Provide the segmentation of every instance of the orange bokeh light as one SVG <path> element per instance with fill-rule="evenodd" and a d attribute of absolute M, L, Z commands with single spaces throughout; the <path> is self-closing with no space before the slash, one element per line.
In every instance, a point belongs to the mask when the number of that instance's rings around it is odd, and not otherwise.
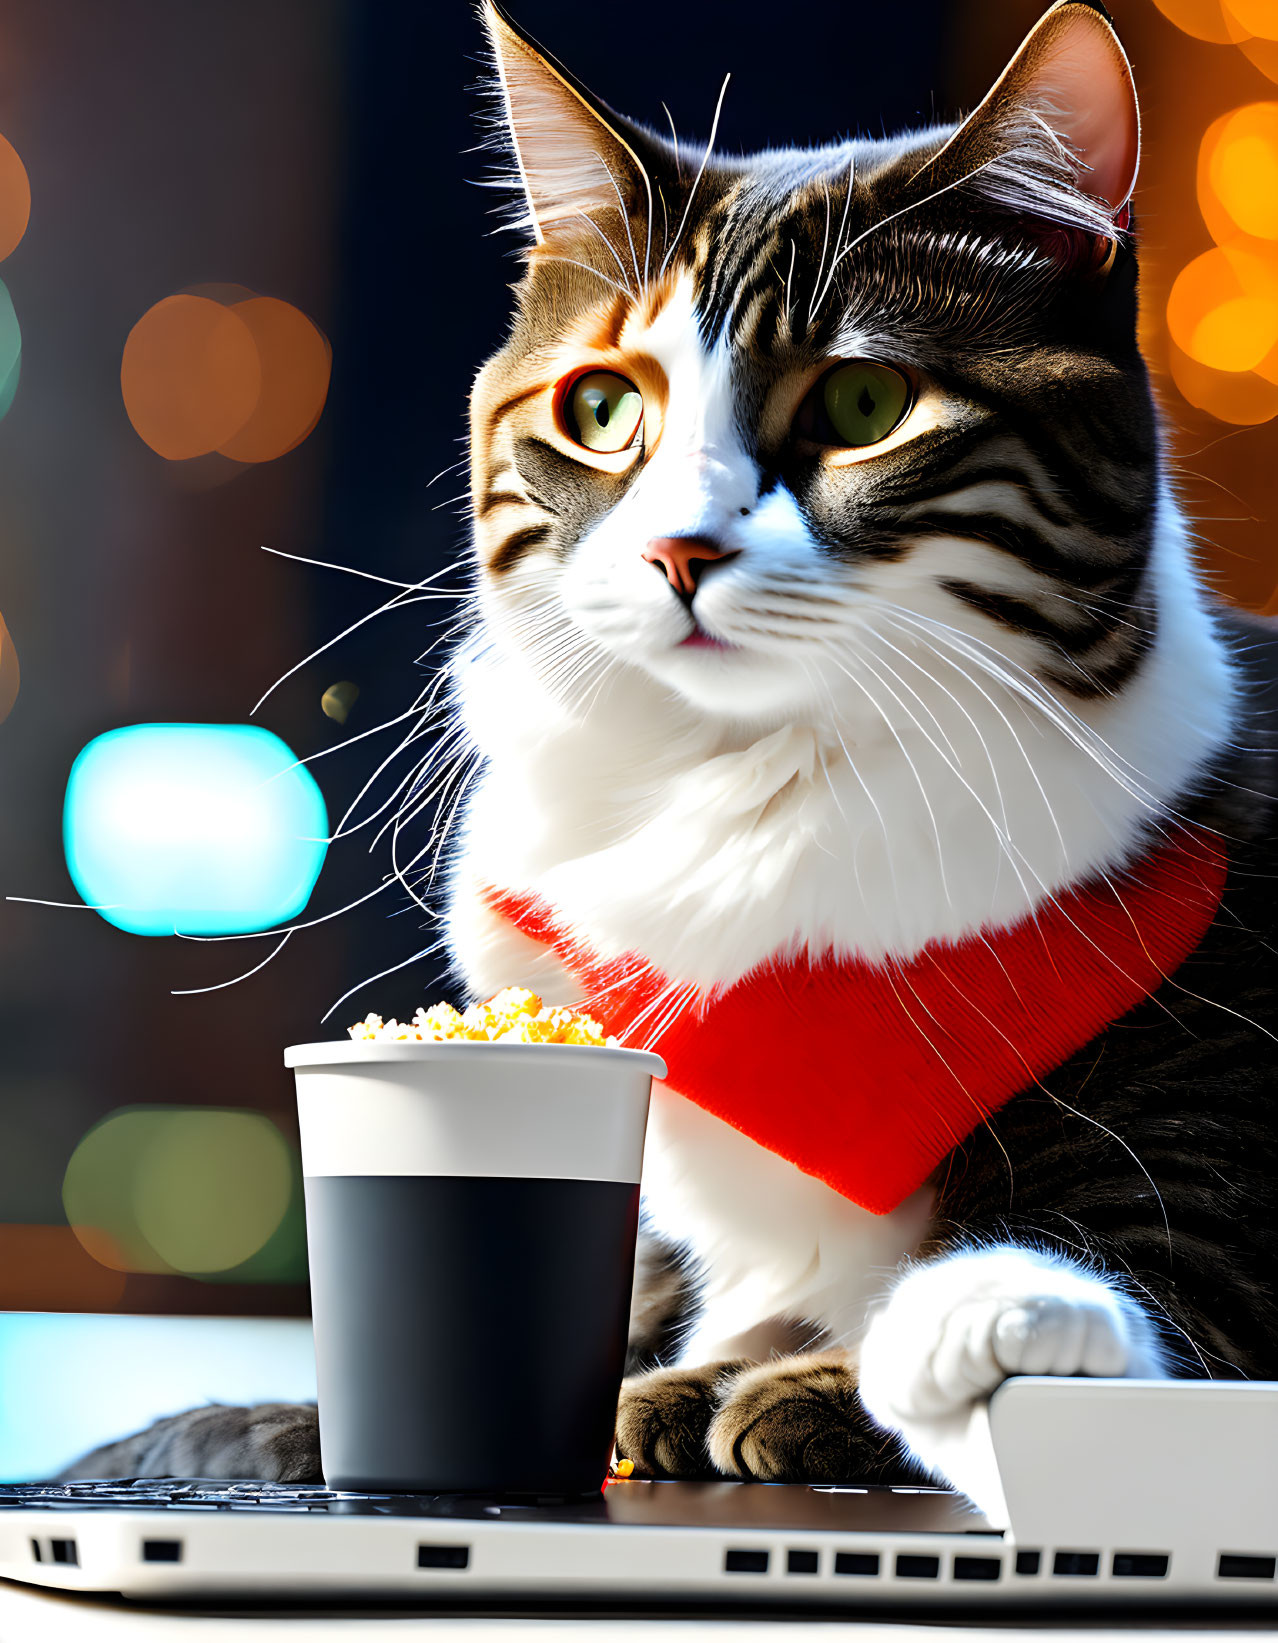
<path fill-rule="evenodd" d="M 1231 18 L 1251 35 L 1270 40 L 1278 40 L 1278 7 L 1273 0 L 1223 0 L 1224 9 Z"/>
<path fill-rule="evenodd" d="M 1278 83 L 1278 42 L 1256 38 L 1240 42 L 1239 48 L 1248 60 L 1270 79 Z"/>
<path fill-rule="evenodd" d="M 30 184 L 23 162 L 9 141 L 0 135 L 0 259 L 7 258 L 21 241 L 29 223 L 31 200 Z"/>
<path fill-rule="evenodd" d="M 1235 240 L 1196 257 L 1177 278 L 1168 299 L 1167 320 L 1174 343 L 1192 359 L 1215 370 L 1230 373 L 1253 371 L 1278 343 L 1278 255 L 1270 242 Z"/>
<path fill-rule="evenodd" d="M 270 461 L 298 445 L 313 430 L 325 405 L 331 369 L 331 349 L 324 335 L 298 308 L 276 298 L 255 297 L 235 304 L 232 311 L 247 325 L 256 346 L 261 366 L 261 391 L 254 409 L 243 426 L 219 447 L 220 453 L 243 463 Z"/>
<path fill-rule="evenodd" d="M 123 1272 L 101 1265 L 83 1246 L 70 1226 L 6 1224 L 0 1227 L 0 1309 L 19 1311 L 106 1311 L 114 1308 L 122 1299 L 127 1281 Z"/>
<path fill-rule="evenodd" d="M 1213 236 L 1220 244 L 1241 233 L 1266 240 L 1278 240 L 1278 102 L 1262 102 L 1239 108 L 1217 119 L 1208 129 L 1200 146 L 1197 179 L 1198 200 L 1206 223 Z"/>
<path fill-rule="evenodd" d="M 1184 32 L 1199 39 L 1216 43 L 1240 43 L 1255 31 L 1243 24 L 1222 4 L 1222 0 L 1155 0 L 1158 9 L 1172 22 Z"/>
<path fill-rule="evenodd" d="M 17 699 L 20 683 L 20 669 L 15 647 L 2 615 L 0 615 L 0 722 L 7 718 Z"/>
<path fill-rule="evenodd" d="M 305 440 L 322 414 L 329 386 L 331 352 L 326 338 L 303 312 L 284 301 L 255 295 L 238 286 L 200 288 L 167 298 L 143 314 L 126 341 L 121 367 L 121 384 L 126 410 L 137 433 L 160 455 L 177 462 L 216 456 L 238 464 L 270 461 Z"/>
<path fill-rule="evenodd" d="M 137 433 L 155 452 L 171 460 L 188 459 L 214 451 L 246 424 L 259 398 L 262 373 L 253 337 L 244 321 L 233 311 L 206 297 L 178 294 L 156 303 L 134 326 L 126 342 L 121 365 L 121 384 L 126 410 Z"/>
<path fill-rule="evenodd" d="M 1172 346 L 1169 361 L 1172 376 L 1181 395 L 1192 405 L 1209 412 L 1219 420 L 1235 425 L 1254 425 L 1270 421 L 1278 412 L 1278 386 L 1251 371 L 1234 373 L 1213 370 Z"/>

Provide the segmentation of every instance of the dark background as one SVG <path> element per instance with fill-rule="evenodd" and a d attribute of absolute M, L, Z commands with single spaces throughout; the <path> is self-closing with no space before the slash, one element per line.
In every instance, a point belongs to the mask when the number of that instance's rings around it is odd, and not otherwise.
<path fill-rule="evenodd" d="M 500 339 L 518 266 L 512 237 L 495 231 L 472 89 L 481 72 L 481 33 L 470 6 L 319 1 L 11 0 L 0 7 L 0 127 L 25 161 L 34 197 L 29 231 L 1 270 L 23 327 L 22 385 L 0 428 L 0 606 L 22 661 L 22 693 L 0 732 L 0 894 L 75 900 L 60 848 L 62 792 L 75 754 L 103 730 L 153 720 L 240 723 L 270 681 L 393 591 L 261 553 L 262 544 L 412 582 L 465 556 L 464 470 L 458 468 L 471 375 Z M 302 1285 L 107 1273 L 84 1256 L 62 1216 L 61 1177 L 76 1142 L 108 1110 L 141 1102 L 258 1107 L 295 1136 L 282 1045 L 333 1034 L 368 1009 L 404 1014 L 448 988 L 433 959 L 367 986 L 323 1029 L 318 1019 L 340 994 L 432 940 L 421 913 L 399 889 L 299 937 L 264 971 L 229 989 L 178 999 L 169 990 L 213 985 L 264 957 L 266 943 L 213 946 L 123 934 L 89 911 L 0 903 L 0 1307 L 140 1311 L 305 1311 Z M 690 0 L 660 21 L 606 8 L 589 27 L 576 0 L 520 0 L 518 19 L 612 105 L 659 126 L 665 100 L 683 137 L 704 141 L 724 72 L 732 71 L 718 142 L 727 151 L 926 124 L 976 103 L 1041 7 L 942 0 L 828 6 L 820 16 L 720 0 Z M 123 410 L 119 377 L 122 343 L 142 312 L 169 293 L 224 280 L 297 304 L 331 339 L 334 374 L 318 428 L 288 456 L 246 469 L 217 458 L 168 463 L 140 441 Z M 1183 37 L 1145 0 L 1114 4 L 1145 97 L 1147 161 L 1141 208 L 1154 292 L 1147 345 L 1159 365 L 1161 303 L 1176 268 L 1209 243 L 1192 210 L 1195 145 L 1214 113 L 1276 91 L 1238 52 Z M 430 676 L 419 656 L 440 636 L 452 606 L 419 604 L 377 619 L 292 676 L 258 716 L 300 755 L 338 748 L 314 767 L 334 823 L 397 731 L 340 750 L 341 742 L 401 713 Z M 1188 492 L 1221 545 L 1211 564 L 1222 591 L 1259 609 L 1273 594 L 1273 430 L 1231 428 L 1190 408 L 1160 378 Z M 363 834 L 332 847 L 307 916 L 337 908 L 374 887 L 388 867 Z M 362 693 L 344 728 L 322 715 L 319 697 L 337 679 L 355 680 Z M 304 1272 L 295 1213 L 273 1276 L 287 1280 Z"/>

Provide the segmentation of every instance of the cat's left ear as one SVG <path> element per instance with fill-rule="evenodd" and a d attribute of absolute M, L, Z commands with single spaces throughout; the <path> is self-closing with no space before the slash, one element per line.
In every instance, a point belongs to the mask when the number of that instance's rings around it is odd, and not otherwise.
<path fill-rule="evenodd" d="M 627 218 L 650 218 L 652 193 L 648 172 L 635 147 L 638 133 L 622 129 L 628 124 L 598 101 L 561 65 L 521 32 L 495 0 L 481 0 L 481 12 L 493 54 L 508 129 L 527 206 L 526 223 L 539 245 L 559 231 L 580 227 L 583 216 L 593 222 L 619 212 Z"/>
<path fill-rule="evenodd" d="M 1106 12 L 1090 0 L 1060 0 L 1035 26 L 987 96 L 924 170 L 946 183 L 961 178 L 993 203 L 1048 224 L 1104 235 L 1127 228 L 1129 200 L 1136 181 L 1140 148 L 1139 110 L 1130 66 Z"/>

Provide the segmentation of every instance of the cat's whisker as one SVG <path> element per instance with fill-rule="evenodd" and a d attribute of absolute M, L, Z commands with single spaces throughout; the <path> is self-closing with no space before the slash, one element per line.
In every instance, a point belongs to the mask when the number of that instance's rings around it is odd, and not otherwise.
<path fill-rule="evenodd" d="M 246 971 L 228 980 L 207 986 L 195 988 L 170 989 L 170 996 L 190 996 L 218 991 L 237 985 L 253 976 L 270 964 L 289 942 L 293 933 L 286 931 L 279 941 L 262 960 Z"/>
<path fill-rule="evenodd" d="M 336 562 L 328 561 L 297 554 L 275 548 L 262 543 L 259 550 L 274 556 L 318 568 L 332 569 L 346 574 L 399 588 L 405 591 L 413 591 L 422 584 L 404 582 L 398 579 L 388 577 Z"/>
<path fill-rule="evenodd" d="M 333 843 L 353 837 L 376 823 L 386 810 L 397 803 L 416 778 L 416 769 L 412 768 L 391 788 L 388 795 L 365 817 L 349 826 L 345 825 L 347 817 L 343 816 L 343 821 L 331 836 L 329 842 Z M 375 774 L 381 774 L 390 760 L 384 760 Z M 408 744 L 403 742 L 392 759 L 405 749 Z"/>
<path fill-rule="evenodd" d="M 810 330 L 829 242 L 832 208 L 829 187 L 827 183 L 824 188 L 825 220 L 821 250 L 813 282 L 813 292 L 810 300 L 807 318 L 807 325 Z"/>
<path fill-rule="evenodd" d="M 875 637 L 906 664 L 922 674 L 927 681 L 945 694 L 971 726 L 988 764 L 1001 816 L 1001 827 L 1005 836 L 1011 836 L 1007 808 L 999 777 L 998 765 L 976 720 L 956 695 L 923 664 L 893 643 L 881 632 L 876 631 Z M 908 631 L 898 624 L 892 624 L 898 632 L 909 636 Z M 1060 845 L 1064 854 L 1063 838 Z"/>
<path fill-rule="evenodd" d="M 250 717 L 254 716 L 275 691 L 292 676 L 350 634 L 380 616 L 412 605 L 450 596 L 441 592 L 413 595 L 407 598 L 401 591 L 391 599 L 348 626 L 321 645 L 282 674 L 261 696 L 250 711 Z"/>
<path fill-rule="evenodd" d="M 426 876 L 428 885 L 433 887 L 435 877 L 444 860 L 444 854 L 454 826 L 461 813 L 463 802 L 475 779 L 485 769 L 485 761 L 477 750 L 463 768 L 464 772 L 457 784 L 457 791 L 442 827 L 432 833 L 430 844 L 431 857 L 429 870 Z M 393 848 L 396 835 L 392 835 Z"/>
<path fill-rule="evenodd" d="M 336 909 L 312 919 L 302 921 L 282 928 L 278 927 L 268 930 L 207 935 L 202 935 L 175 928 L 173 934 L 183 940 L 211 944 L 279 938 L 280 936 L 314 928 L 340 917 L 380 895 L 393 884 L 393 878 L 388 876 L 380 884 Z"/>
<path fill-rule="evenodd" d="M 1034 676 L 973 636 L 930 617 L 923 618 L 901 606 L 889 606 L 898 617 L 933 634 L 1037 710 L 1112 777 L 1131 796 L 1155 814 L 1161 808 L 1148 791 L 1139 784 L 1140 773 L 1091 727 L 1052 696 Z M 1130 776 L 1119 766 L 1126 766 Z"/>
<path fill-rule="evenodd" d="M 832 692 L 827 685 L 826 690 L 832 717 L 831 727 L 843 753 L 848 767 L 860 786 L 877 819 L 883 842 L 884 855 L 896 905 L 901 905 L 900 887 L 897 880 L 890 834 L 880 807 L 843 738 L 839 725 L 839 717 Z"/>
<path fill-rule="evenodd" d="M 275 772 L 261 784 L 265 786 L 296 769 L 307 767 L 323 758 L 343 751 L 349 747 L 404 722 L 408 719 L 420 716 L 420 710 L 415 706 L 370 728 L 347 737 L 341 741 L 297 759 Z"/>
<path fill-rule="evenodd" d="M 1131 1146 L 1118 1134 L 1093 1116 L 1072 1106 L 1050 1090 L 1049 1095 L 1054 1104 L 1109 1136 L 1125 1151 L 1148 1182 L 1162 1217 L 1167 1244 L 1169 1262 L 1175 1262 L 1170 1221 L 1162 1194 L 1154 1178 Z"/>
<path fill-rule="evenodd" d="M 725 76 L 718 96 L 707 145 L 687 200 L 683 214 L 673 240 L 667 249 L 659 270 L 658 278 L 663 277 L 681 238 L 715 144 L 720 116 L 725 95 L 731 77 L 730 73 Z"/>
<path fill-rule="evenodd" d="M 884 723 L 899 749 L 913 775 L 931 824 L 935 840 L 938 869 L 943 893 L 948 905 L 953 905 L 944 864 L 944 855 L 939 826 L 927 788 L 890 715 L 861 679 L 834 658 L 834 663 L 865 696 Z"/>
<path fill-rule="evenodd" d="M 982 696 L 1001 721 L 1015 745 L 1042 800 L 1057 838 L 1063 863 L 1068 863 L 1069 854 L 1057 817 L 1027 750 L 1007 716 L 989 692 L 952 658 L 944 655 L 927 638 L 920 638 L 885 611 L 884 617 L 897 631 L 923 643 L 937 661 L 955 671 Z M 985 751 L 997 789 L 998 779 L 995 762 L 974 719 L 955 695 L 916 661 L 904 652 L 899 652 L 904 660 L 924 672 L 938 687 L 946 692 L 969 720 Z M 999 799 L 1005 832 L 1008 828 L 1006 806 L 999 788 Z"/>
<path fill-rule="evenodd" d="M 817 284 L 820 280 L 821 271 L 819 266 L 814 285 L 814 292 L 809 311 L 808 321 L 810 327 L 815 313 L 823 303 L 840 257 L 840 249 L 846 227 L 855 178 L 855 156 L 851 156 L 849 162 L 844 204 L 838 232 L 836 236 L 833 260 L 824 285 L 817 291 Z M 824 262 L 824 249 L 821 260 Z"/>
<path fill-rule="evenodd" d="M 1009 1195 L 1013 1189 L 1015 1172 L 1011 1157 L 1001 1138 L 983 1109 L 949 1063 L 927 1036 L 920 1033 L 949 1073 L 952 1080 L 978 1115 L 977 1126 L 985 1129 L 1003 1156 L 1007 1166 L 1008 1173 Z M 895 968 L 889 965 L 886 970 L 890 978 L 895 973 L 908 988 L 918 1005 L 935 1021 L 934 1017 L 921 998 L 909 976 L 908 966 Z M 964 1137 L 958 1137 L 955 1145 L 961 1145 Z M 938 1029 L 943 1024 L 937 1022 Z"/>
<path fill-rule="evenodd" d="M 793 338 L 793 325 L 791 307 L 792 302 L 791 291 L 796 259 L 796 241 L 791 237 L 790 244 L 790 261 L 784 287 L 784 317 L 787 335 Z"/>
<path fill-rule="evenodd" d="M 830 274 L 831 279 L 838 266 L 861 244 L 874 233 L 900 218 L 956 189 L 1003 160 L 1003 155 L 995 155 L 973 168 L 967 173 L 951 181 L 921 199 L 914 201 L 880 219 L 871 225 L 849 243 L 832 263 Z"/>
<path fill-rule="evenodd" d="M 431 956 L 445 945 L 444 940 L 435 942 L 380 972 L 366 977 L 339 996 L 320 1018 L 320 1025 L 326 1023 L 345 1001 L 372 984 L 400 971 L 424 958 Z"/>
<path fill-rule="evenodd" d="M 537 258 L 538 262 L 556 262 L 575 267 L 603 281 L 624 297 L 630 299 L 633 294 L 627 286 L 620 285 L 614 280 L 589 264 L 573 259 L 539 250 Z"/>
<path fill-rule="evenodd" d="M 463 729 L 459 727 L 447 736 L 415 772 L 412 785 L 397 811 L 383 823 L 369 846 L 369 854 L 373 851 L 387 832 L 395 833 L 433 807 L 439 807 L 448 802 L 450 790 L 459 777 L 459 771 L 465 768 L 465 760 L 475 756 L 476 750 Z M 442 772 L 432 786 L 426 786 L 442 766 Z"/>
<path fill-rule="evenodd" d="M 1022 851 L 1014 846 L 1005 829 L 1000 826 L 987 804 L 962 772 L 959 760 L 950 743 L 952 758 L 944 753 L 910 709 L 906 706 L 868 660 L 863 655 L 862 659 L 911 719 L 968 794 L 976 803 L 990 825 L 1003 857 L 1010 865 L 1023 895 L 1030 900 L 1028 888 L 1018 866 L 1018 857 L 1038 882 Z M 905 688 L 909 688 L 890 664 L 883 662 L 884 668 Z"/>
<path fill-rule="evenodd" d="M 347 831 L 346 825 L 380 775 L 417 740 L 429 732 L 433 716 L 439 711 L 437 701 L 441 689 L 447 681 L 447 673 L 441 668 L 434 683 L 427 691 L 419 695 L 417 702 L 423 712 L 423 723 L 412 730 L 380 763 L 365 781 L 354 798 L 349 803 L 334 833 L 334 839 L 350 836 L 372 823 L 398 795 L 405 787 L 412 784 L 421 768 L 420 763 L 397 783 L 390 796 L 385 800 L 366 818 Z"/>
<path fill-rule="evenodd" d="M 648 273 L 639 273 L 639 256 L 634 248 L 634 236 L 631 232 L 631 219 L 621 189 L 605 154 L 599 154 L 598 159 L 608 175 L 608 181 L 612 184 L 621 219 L 631 251 L 631 262 L 634 267 L 634 293 L 637 297 L 644 287 Z M 649 186 L 649 196 L 647 200 L 647 219 L 652 223 L 652 190 Z M 618 258 L 618 266 L 629 284 L 629 275 L 621 265 L 621 258 Z M 643 180 L 647 182 L 647 172 Z M 614 247 L 609 243 L 609 251 Z"/>
<path fill-rule="evenodd" d="M 630 283 L 630 274 L 616 249 L 600 227 L 586 212 L 578 211 L 575 215 L 587 224 L 595 233 L 613 258 L 626 285 L 627 293 L 633 296 L 637 294 Z M 626 226 L 627 236 L 629 237 L 628 215 L 622 205 L 622 219 Z M 637 265 L 634 273 L 638 276 Z M 616 188 L 615 178 L 612 185 Z M 618 189 L 619 203 L 621 197 Z M 631 242 L 632 254 L 634 248 Z"/>

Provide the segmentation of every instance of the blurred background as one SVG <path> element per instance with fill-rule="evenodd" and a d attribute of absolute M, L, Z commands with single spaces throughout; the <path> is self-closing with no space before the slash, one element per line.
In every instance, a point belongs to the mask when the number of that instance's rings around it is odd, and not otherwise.
<path fill-rule="evenodd" d="M 503 334 L 515 248 L 495 226 L 475 119 L 481 36 L 470 5 L 262 0 L 3 0 L 0 15 L 0 894 L 66 906 L 0 901 L 0 1310 L 0 1400 L 13 1388 L 28 1313 L 306 1316 L 300 1182 L 284 1044 L 335 1034 L 371 1009 L 403 1015 L 447 990 L 432 928 L 395 878 L 380 821 L 330 846 L 297 844 L 299 815 L 322 838 L 405 733 L 458 609 L 455 597 L 418 594 L 464 586 L 464 415 L 470 376 Z M 1143 261 L 1143 326 L 1182 495 L 1199 524 L 1204 567 L 1224 599 L 1274 613 L 1278 563 L 1278 4 L 1273 0 L 1111 0 L 1142 94 L 1145 148 L 1137 206 Z M 820 52 L 737 0 L 689 0 L 673 34 L 612 17 L 588 27 L 572 0 L 518 0 L 518 18 L 604 98 L 632 115 L 704 141 L 723 73 L 733 71 L 718 141 L 728 151 L 927 123 L 973 107 L 1043 7 L 1039 0 L 918 0 L 895 8 L 849 0 Z M 257 904 L 210 916 L 131 920 L 111 903 L 123 890 L 91 847 L 129 792 L 135 881 L 184 867 L 163 855 L 174 828 L 226 849 L 267 791 L 286 817 Z M 313 920 L 270 959 L 278 939 L 182 939 Z M 206 1353 L 204 1397 L 237 1395 Z M 25 1357 L 22 1375 L 35 1386 L 48 1362 Z M 296 1358 L 275 1384 L 294 1396 Z M 176 741 L 141 726 L 186 726 Z M 410 828 L 399 860 L 423 845 Z"/>

